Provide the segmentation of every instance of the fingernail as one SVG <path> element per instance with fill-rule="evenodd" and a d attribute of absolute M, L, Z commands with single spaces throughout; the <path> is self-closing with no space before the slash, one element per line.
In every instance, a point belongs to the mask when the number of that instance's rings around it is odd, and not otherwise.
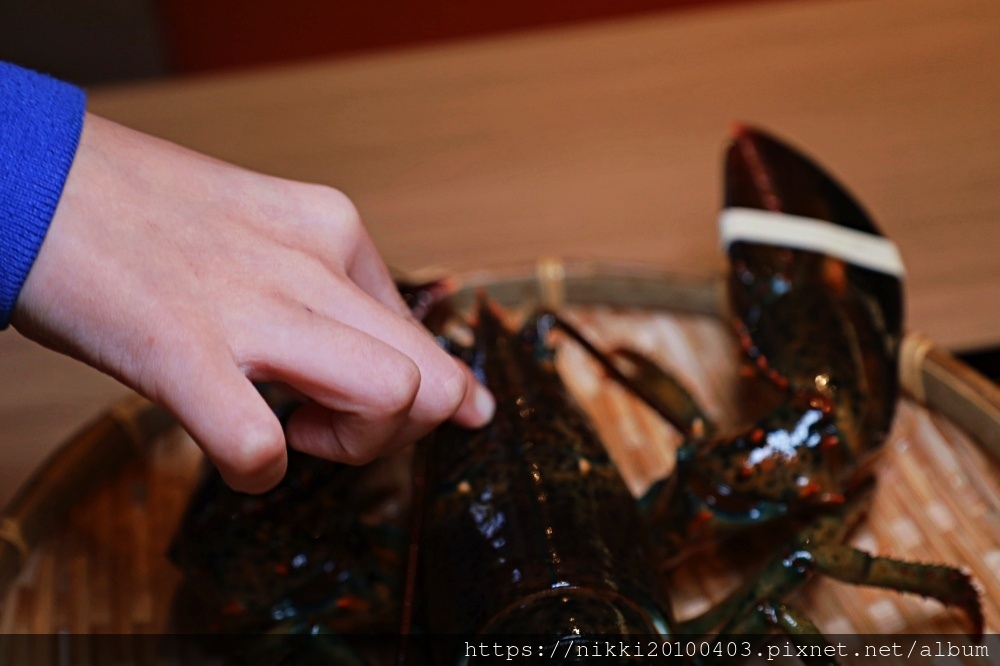
<path fill-rule="evenodd" d="M 495 412 L 496 406 L 495 400 L 490 391 L 477 382 L 475 387 L 474 404 L 475 411 L 484 424 L 488 422 L 492 419 Z"/>

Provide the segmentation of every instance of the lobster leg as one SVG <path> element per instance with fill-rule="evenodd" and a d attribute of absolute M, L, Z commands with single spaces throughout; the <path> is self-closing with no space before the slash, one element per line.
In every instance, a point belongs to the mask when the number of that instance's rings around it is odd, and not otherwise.
<path fill-rule="evenodd" d="M 603 368 L 610 376 L 642 400 L 688 439 L 701 440 L 715 430 L 714 425 L 682 382 L 640 353 L 629 349 L 618 349 L 608 353 L 601 350 L 573 324 L 557 314 L 552 314 L 556 326 L 584 348 Z"/>
<path fill-rule="evenodd" d="M 757 651 L 769 638 L 768 633 L 772 630 L 776 630 L 784 634 L 793 645 L 800 649 L 796 650 L 796 656 L 807 666 L 836 666 L 837 660 L 831 657 L 821 656 L 831 654 L 829 643 L 810 619 L 798 609 L 781 602 L 767 601 L 757 605 L 753 612 L 745 614 L 740 625 L 731 629 L 732 633 L 755 637 L 750 642 L 752 647 L 751 652 Z M 719 637 L 719 641 L 729 641 L 731 636 Z"/>
<path fill-rule="evenodd" d="M 762 609 L 774 609 L 781 599 L 801 585 L 813 574 L 823 574 L 844 582 L 918 594 L 936 599 L 946 605 L 958 608 L 969 618 L 972 628 L 970 634 L 978 638 L 982 635 L 983 619 L 978 593 L 967 574 L 948 566 L 917 563 L 872 555 L 839 543 L 864 511 L 868 493 L 863 493 L 860 498 L 845 505 L 842 511 L 831 512 L 816 519 L 805 528 L 768 563 L 757 578 L 702 615 L 682 623 L 681 633 L 704 633 L 722 625 L 721 633 L 728 633 L 759 630 Z M 776 618 L 770 625 L 782 627 Z"/>
<path fill-rule="evenodd" d="M 631 390 L 645 397 L 645 401 L 655 410 L 661 413 L 667 412 L 673 415 L 671 422 L 680 422 L 685 427 L 681 430 L 687 440 L 703 440 L 715 430 L 714 424 L 682 382 L 644 355 L 631 349 L 619 348 L 611 352 L 607 362 L 613 363 L 629 378 Z"/>
<path fill-rule="evenodd" d="M 681 381 L 639 352 L 621 349 L 608 353 L 602 351 L 571 323 L 557 315 L 552 315 L 557 326 L 599 362 L 609 375 L 662 416 L 684 435 L 684 440 L 677 452 L 677 468 L 671 476 L 652 485 L 640 501 L 640 507 L 653 527 L 654 539 L 663 550 L 665 559 L 671 563 L 697 547 L 755 525 L 776 520 L 789 514 L 789 497 L 761 495 L 761 475 L 798 501 L 807 492 L 809 506 L 843 503 L 842 495 L 828 491 L 833 484 L 824 477 L 824 467 L 803 469 L 802 461 L 767 469 L 745 462 L 753 459 L 754 451 L 766 450 L 771 433 L 804 432 L 797 445 L 806 446 L 830 434 L 831 425 L 809 401 L 789 396 L 786 402 L 746 430 L 724 438 L 717 437 L 716 427 Z M 772 390 L 770 378 L 757 375 L 755 381 Z M 803 486 L 795 483 L 800 477 L 811 482 Z M 756 388 L 750 395 L 759 395 L 767 392 Z"/>

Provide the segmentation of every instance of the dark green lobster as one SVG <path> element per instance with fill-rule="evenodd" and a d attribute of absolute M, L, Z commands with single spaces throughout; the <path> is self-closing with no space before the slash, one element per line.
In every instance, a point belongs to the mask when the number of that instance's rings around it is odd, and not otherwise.
<path fill-rule="evenodd" d="M 456 350 L 497 396 L 497 417 L 483 429 L 471 432 L 444 425 L 417 449 L 411 508 L 398 496 L 411 493 L 400 484 L 385 483 L 386 473 L 294 457 L 282 485 L 262 497 L 239 496 L 214 477 L 196 495 L 172 551 L 206 613 L 198 626 L 222 630 L 340 634 L 376 632 L 475 637 L 531 636 L 539 647 L 611 634 L 706 639 L 779 630 L 802 642 L 816 641 L 819 631 L 783 599 L 813 573 L 930 596 L 965 612 L 977 636 L 983 622 L 977 594 L 968 576 L 948 566 L 917 564 L 871 556 L 841 544 L 863 513 L 872 485 L 868 461 L 887 437 L 897 398 L 896 361 L 902 322 L 900 277 L 890 258 L 868 260 L 887 249 L 864 211 L 823 172 L 794 151 L 758 131 L 740 129 L 727 154 L 726 197 L 730 299 L 740 342 L 762 385 L 751 426 L 721 435 L 678 381 L 633 351 L 603 355 L 555 313 L 536 313 L 518 333 L 506 328 L 497 309 L 482 300 L 473 318 L 473 344 Z M 547 340 L 550 328 L 559 326 L 594 352 L 614 376 L 641 396 L 685 435 L 674 472 L 636 503 L 589 422 L 556 374 Z M 796 526 L 758 577 L 701 616 L 676 622 L 660 574 L 662 568 L 701 544 L 751 530 L 765 522 Z M 427 298 L 417 301 L 433 329 L 450 315 L 447 303 Z M 770 239 L 767 234 L 787 223 L 804 225 L 810 233 L 791 231 L 794 247 Z M 361 658 L 332 638 L 322 646 L 342 664 Z M 430 658 L 448 662 L 465 658 L 460 651 Z"/>

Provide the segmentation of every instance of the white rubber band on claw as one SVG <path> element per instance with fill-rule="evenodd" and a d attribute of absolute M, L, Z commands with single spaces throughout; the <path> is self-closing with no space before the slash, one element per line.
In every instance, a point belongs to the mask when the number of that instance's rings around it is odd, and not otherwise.
<path fill-rule="evenodd" d="M 756 209 L 734 207 L 722 209 L 719 219 L 721 243 L 725 250 L 734 242 L 742 241 L 812 251 L 839 258 L 849 263 L 900 278 L 905 274 L 901 256 L 895 244 L 887 238 L 840 226 L 826 221 Z"/>

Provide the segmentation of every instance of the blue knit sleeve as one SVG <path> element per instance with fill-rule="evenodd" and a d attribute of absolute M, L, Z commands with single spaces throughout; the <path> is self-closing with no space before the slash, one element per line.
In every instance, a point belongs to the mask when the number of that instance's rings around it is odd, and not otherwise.
<path fill-rule="evenodd" d="M 55 210 L 71 165 L 82 129 L 85 100 L 84 91 L 65 83 L 0 61 L 0 330 L 8 326 L 11 313 L 24 282 L 37 255 Z"/>

